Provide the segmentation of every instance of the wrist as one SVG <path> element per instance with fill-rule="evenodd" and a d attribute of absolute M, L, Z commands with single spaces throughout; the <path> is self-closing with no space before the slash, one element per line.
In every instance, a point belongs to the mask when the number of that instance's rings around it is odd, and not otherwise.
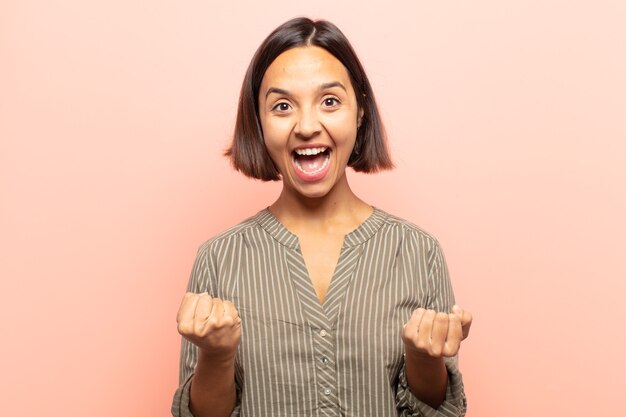
<path fill-rule="evenodd" d="M 202 349 L 198 349 L 198 357 L 197 366 L 202 368 L 207 367 L 215 370 L 222 369 L 226 370 L 227 369 L 234 367 L 236 354 L 236 350 L 233 354 L 218 354 L 206 351 Z"/>
<path fill-rule="evenodd" d="M 445 400 L 448 377 L 446 366 L 443 357 L 434 357 L 424 352 L 415 350 L 405 346 L 405 369 L 407 382 L 410 390 L 416 397 L 433 408 L 437 409 Z"/>
<path fill-rule="evenodd" d="M 437 368 L 445 366 L 444 362 L 444 358 L 440 356 L 436 357 L 432 356 L 426 352 L 416 350 L 405 345 L 405 356 L 407 361 L 420 366 L 421 367 Z"/>

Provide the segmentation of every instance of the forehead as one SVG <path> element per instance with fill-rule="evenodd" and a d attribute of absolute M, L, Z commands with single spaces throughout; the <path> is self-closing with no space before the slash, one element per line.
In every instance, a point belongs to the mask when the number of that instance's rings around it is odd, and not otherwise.
<path fill-rule="evenodd" d="M 279 87 L 296 89 L 309 87 L 316 87 L 327 82 L 340 81 L 347 88 L 351 88 L 349 75 L 343 64 L 325 49 L 314 46 L 306 46 L 289 49 L 278 56 L 271 64 L 265 72 L 261 85 L 260 93 L 271 87 Z"/>

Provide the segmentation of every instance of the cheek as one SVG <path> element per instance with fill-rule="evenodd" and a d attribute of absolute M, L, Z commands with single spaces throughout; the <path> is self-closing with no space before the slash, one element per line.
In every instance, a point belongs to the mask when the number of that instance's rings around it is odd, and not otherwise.
<path fill-rule="evenodd" d="M 281 154 L 281 152 L 284 147 L 282 147 L 274 140 L 273 140 L 272 136 L 264 135 L 264 140 L 265 146 L 271 158 L 274 162 L 275 163 L 277 163 L 280 158 L 276 158 Z"/>
<path fill-rule="evenodd" d="M 287 142 L 293 123 L 286 118 L 272 118 L 266 120 L 261 123 L 262 133 L 263 131 L 263 137 L 268 141 L 270 140 L 276 142 Z"/>
<path fill-rule="evenodd" d="M 270 123 L 262 123 L 262 130 L 265 146 L 271 158 L 276 165 L 281 165 L 285 159 L 289 135 L 289 129 L 284 126 L 284 123 L 278 123 L 272 122 Z"/>
<path fill-rule="evenodd" d="M 353 144 L 356 139 L 357 130 L 356 125 L 356 121 L 350 117 L 343 117 L 341 118 L 335 118 L 327 121 L 325 124 L 326 129 L 336 142 L 338 146 L 346 144 L 347 145 Z"/>

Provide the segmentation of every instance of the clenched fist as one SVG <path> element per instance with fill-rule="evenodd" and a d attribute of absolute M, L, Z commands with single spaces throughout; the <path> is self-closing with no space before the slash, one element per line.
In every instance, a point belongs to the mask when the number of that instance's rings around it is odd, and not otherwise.
<path fill-rule="evenodd" d="M 463 310 L 459 307 L 454 305 L 452 313 L 443 313 L 421 308 L 415 310 L 409 320 L 404 326 L 402 333 L 402 337 L 405 347 L 407 353 L 412 352 L 432 357 L 447 357 L 454 356 L 459 350 L 461 341 L 465 339 L 468 335 L 472 320 L 472 314 Z"/>
<path fill-rule="evenodd" d="M 197 294 L 188 292 L 183 299 L 177 315 L 178 332 L 184 337 L 203 351 L 204 356 L 219 358 L 234 358 L 241 338 L 241 320 L 235 307 L 231 302 L 212 297 L 206 293 Z"/>

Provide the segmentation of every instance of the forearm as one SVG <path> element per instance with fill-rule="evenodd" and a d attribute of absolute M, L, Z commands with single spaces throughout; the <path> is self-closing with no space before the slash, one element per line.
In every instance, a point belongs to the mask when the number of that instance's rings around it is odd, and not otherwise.
<path fill-rule="evenodd" d="M 433 357 L 407 349 L 405 349 L 406 353 L 405 360 L 406 376 L 409 387 L 414 396 L 435 409 L 439 408 L 446 398 L 446 392 L 448 381 L 447 371 L 443 357 Z"/>
<path fill-rule="evenodd" d="M 227 360 L 208 357 L 200 351 L 195 372 L 191 382 L 190 395 L 190 409 L 195 417 L 229 417 L 236 406 L 236 391 L 234 375 L 234 358 Z"/>

